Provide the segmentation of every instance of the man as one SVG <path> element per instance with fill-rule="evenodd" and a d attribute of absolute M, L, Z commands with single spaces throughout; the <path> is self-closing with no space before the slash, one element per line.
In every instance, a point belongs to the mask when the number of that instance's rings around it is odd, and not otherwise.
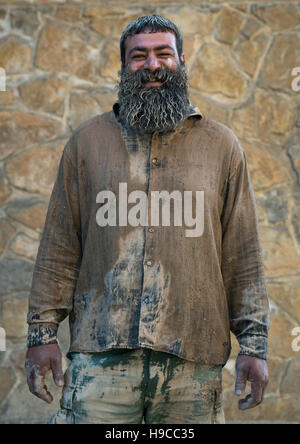
<path fill-rule="evenodd" d="M 51 198 L 34 271 L 28 317 L 29 326 L 26 365 L 30 391 L 48 403 L 53 400 L 45 384 L 45 375 L 51 368 L 56 385 L 64 386 L 60 409 L 49 422 L 89 423 L 223 423 L 221 387 L 222 368 L 230 355 L 230 330 L 237 336 L 241 349 L 236 364 L 236 395 L 244 393 L 247 381 L 251 381 L 251 394 L 239 401 L 240 409 L 253 408 L 262 402 L 269 376 L 266 363 L 269 311 L 255 202 L 244 152 L 233 132 L 227 127 L 201 114 L 189 101 L 182 39 L 178 28 L 166 18 L 154 15 L 135 19 L 123 32 L 120 43 L 122 66 L 118 100 L 112 111 L 86 121 L 75 131 L 65 147 Z M 69 314 L 71 341 L 68 357 L 72 360 L 63 380 L 60 351 L 56 339 L 58 325 Z"/>

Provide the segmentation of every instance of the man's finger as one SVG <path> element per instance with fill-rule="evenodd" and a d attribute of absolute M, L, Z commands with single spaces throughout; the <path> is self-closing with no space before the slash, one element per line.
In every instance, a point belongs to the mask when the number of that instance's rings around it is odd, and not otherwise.
<path fill-rule="evenodd" d="M 34 393 L 35 388 L 34 390 L 35 373 L 35 368 L 33 367 L 27 367 L 27 382 L 29 389 L 31 393 Z"/>
<path fill-rule="evenodd" d="M 49 393 L 47 387 L 45 384 L 45 374 L 40 372 L 35 369 L 32 373 L 32 385 L 31 383 L 32 390 L 31 390 L 34 395 L 48 403 L 51 403 L 53 400 L 53 398 L 50 392 Z"/>
<path fill-rule="evenodd" d="M 244 399 L 239 400 L 239 409 L 241 410 L 245 410 L 253 408 L 259 405 L 262 402 L 258 402 L 251 396 L 253 395 L 249 395 Z"/>
<path fill-rule="evenodd" d="M 53 401 L 53 397 L 49 391 L 48 390 L 46 385 L 45 388 L 42 389 L 38 392 L 33 392 L 34 395 L 41 399 L 49 404 Z"/>
<path fill-rule="evenodd" d="M 51 367 L 54 381 L 57 386 L 62 387 L 64 384 L 64 380 L 62 368 L 62 363 L 61 356 L 57 356 L 51 360 Z"/>
<path fill-rule="evenodd" d="M 248 372 L 247 369 L 239 368 L 238 366 L 237 370 L 237 374 L 235 388 L 235 394 L 239 396 L 240 395 L 244 393 L 246 386 L 248 376 Z"/>
<path fill-rule="evenodd" d="M 239 407 L 242 411 L 243 410 L 249 409 L 255 407 L 261 403 L 263 398 L 263 383 L 260 381 L 253 381 L 251 384 L 251 394 L 246 397 L 246 398 L 239 401 Z"/>

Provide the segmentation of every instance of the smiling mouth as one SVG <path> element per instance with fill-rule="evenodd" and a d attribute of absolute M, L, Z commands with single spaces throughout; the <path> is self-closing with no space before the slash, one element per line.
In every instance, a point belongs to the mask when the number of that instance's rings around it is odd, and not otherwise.
<path fill-rule="evenodd" d="M 160 86 L 164 83 L 157 81 L 147 81 L 146 83 L 145 81 L 145 86 Z"/>

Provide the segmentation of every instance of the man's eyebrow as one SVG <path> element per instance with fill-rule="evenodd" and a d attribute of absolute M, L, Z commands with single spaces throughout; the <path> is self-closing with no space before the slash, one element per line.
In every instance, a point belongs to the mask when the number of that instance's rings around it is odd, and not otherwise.
<path fill-rule="evenodd" d="M 129 51 L 128 55 L 130 55 L 135 51 L 139 51 L 146 52 L 147 50 L 147 48 L 142 46 L 135 46 Z M 172 51 L 174 54 L 174 49 L 169 45 L 161 45 L 156 47 L 155 46 L 154 50 L 159 50 L 168 49 Z"/>
<path fill-rule="evenodd" d="M 170 49 L 173 53 L 174 51 L 174 49 L 169 45 L 162 45 L 158 47 L 155 47 L 155 50 L 157 50 Z"/>

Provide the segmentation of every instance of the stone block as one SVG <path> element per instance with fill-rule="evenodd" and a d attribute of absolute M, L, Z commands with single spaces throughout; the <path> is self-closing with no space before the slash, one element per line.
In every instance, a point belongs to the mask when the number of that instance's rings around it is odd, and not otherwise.
<path fill-rule="evenodd" d="M 300 184 L 300 144 L 296 145 L 293 145 L 289 147 L 287 152 L 291 162 L 291 165 L 296 174 L 297 182 L 299 186 Z"/>
<path fill-rule="evenodd" d="M 190 99 L 193 104 L 197 106 L 199 110 L 202 114 L 219 122 L 226 124 L 228 123 L 228 108 L 221 103 L 209 97 L 205 97 L 204 95 L 198 93 L 191 90 L 190 93 Z"/>
<path fill-rule="evenodd" d="M 270 88 L 284 91 L 299 95 L 299 93 L 292 91 L 292 83 L 294 79 L 292 72 L 293 68 L 299 66 L 300 54 L 300 47 L 299 43 L 300 39 L 300 32 L 291 32 L 289 33 L 275 35 L 272 43 L 264 60 L 263 66 L 262 66 L 258 81 L 258 86 L 264 88 Z"/>
<path fill-rule="evenodd" d="M 286 394 L 290 394 L 288 395 L 294 396 L 298 393 L 300 377 L 300 354 L 299 352 L 299 357 L 292 360 L 289 363 L 281 384 L 280 389 L 281 394 L 285 395 Z"/>
<path fill-rule="evenodd" d="M 38 18 L 37 11 L 29 7 L 26 8 L 13 10 L 10 13 L 11 27 L 27 35 L 34 36 L 39 26 L 39 22 Z"/>
<path fill-rule="evenodd" d="M 62 117 L 64 113 L 64 104 L 65 98 L 68 92 L 68 89 L 66 80 L 61 80 L 53 75 L 48 78 L 39 78 L 34 80 L 30 80 L 22 84 L 19 88 L 21 97 L 24 102 L 29 108 L 55 114 Z"/>
<path fill-rule="evenodd" d="M 246 38 L 241 35 L 237 41 L 233 49 L 233 53 L 237 61 L 247 74 L 254 76 L 259 65 L 261 59 L 267 46 L 269 40 L 269 36 L 265 33 L 261 32 L 251 39 Z"/>
<path fill-rule="evenodd" d="M 233 44 L 243 23 L 244 19 L 243 15 L 237 11 L 227 7 L 223 7 L 218 18 L 216 26 L 215 34 L 215 38 L 220 41 L 229 44 Z"/>
<path fill-rule="evenodd" d="M 0 279 L 1 283 L 0 292 L 0 296 L 6 294 L 6 293 L 22 291 L 26 290 L 30 290 L 31 283 L 32 279 L 33 266 L 31 263 L 21 260 L 9 257 L 4 257 L 0 262 Z"/>
<path fill-rule="evenodd" d="M 110 5 L 112 6 L 90 6 L 85 9 L 84 16 L 89 20 L 91 28 L 99 34 L 104 37 L 118 36 L 119 39 L 121 35 L 127 24 L 141 16 L 146 15 L 142 9 L 137 6 L 133 8 L 118 6 Z"/>
<path fill-rule="evenodd" d="M 11 190 L 6 181 L 1 175 L 0 178 L 0 205 L 3 205 L 11 194 Z"/>
<path fill-rule="evenodd" d="M 25 363 L 25 358 L 27 350 L 27 349 L 25 346 L 21 349 L 17 348 L 12 351 L 10 357 L 11 362 L 19 369 L 21 369 L 24 373 Z"/>
<path fill-rule="evenodd" d="M 266 390 L 266 394 L 271 394 L 278 395 L 280 391 L 280 382 L 288 364 L 288 360 L 277 358 L 279 357 L 273 357 L 273 356 L 268 359 L 267 363 L 269 371 L 269 382 Z"/>
<path fill-rule="evenodd" d="M 11 368 L 7 367 L 0 367 L 0 378 L 1 382 L 0 387 L 0 404 L 4 401 L 14 385 L 16 381 L 16 378 L 14 373 Z"/>
<path fill-rule="evenodd" d="M 265 203 L 266 211 L 268 218 L 268 220 L 270 223 L 287 220 L 288 216 L 288 199 L 286 190 L 282 188 L 276 188 L 269 191 L 265 193 Z"/>
<path fill-rule="evenodd" d="M 271 3 L 266 5 L 258 4 L 254 4 L 250 6 L 251 13 L 253 14 L 269 26 L 275 31 L 281 31 L 293 28 L 299 25 L 300 21 L 300 11 L 298 5 L 290 2 L 285 2 L 288 4 L 277 4 Z"/>
<path fill-rule="evenodd" d="M 277 186 L 287 181 L 284 165 L 280 158 L 277 157 L 267 150 L 262 148 L 258 148 L 256 143 L 250 143 L 244 140 L 239 140 L 245 152 L 248 165 L 250 172 L 251 180 L 254 191 L 258 192 L 268 188 Z"/>
<path fill-rule="evenodd" d="M 297 277 L 286 280 L 281 279 L 271 280 L 267 285 L 270 297 L 273 301 L 293 319 L 300 327 L 300 279 Z M 292 336 L 291 339 L 292 342 Z"/>
<path fill-rule="evenodd" d="M 69 122 L 73 130 L 75 129 L 82 123 L 98 114 L 101 114 L 101 110 L 98 103 L 91 95 L 87 94 L 76 94 L 71 94 L 70 105 L 70 113 Z"/>
<path fill-rule="evenodd" d="M 16 97 L 15 97 L 13 89 L 11 89 L 7 84 L 6 87 L 6 91 L 1 91 L 0 94 L 0 107 L 4 109 L 7 108 L 11 108 L 14 106 L 18 103 Z"/>
<path fill-rule="evenodd" d="M 23 73 L 30 70 L 32 66 L 32 50 L 30 46 L 24 42 L 19 38 L 15 36 L 10 36 L 0 40 L 0 66 L 6 70 L 6 74 L 12 74 Z"/>
<path fill-rule="evenodd" d="M 183 39 L 183 52 L 185 56 L 187 73 L 189 73 L 192 65 L 201 46 L 204 42 L 203 37 L 202 37 L 198 35 L 185 35 Z"/>
<path fill-rule="evenodd" d="M 195 7 L 187 6 L 183 6 L 175 6 L 161 7 L 157 8 L 157 13 L 162 15 L 166 17 L 176 24 L 182 33 L 183 37 L 190 35 L 202 35 L 202 36 L 210 34 L 213 30 L 218 16 L 219 8 L 210 10 Z"/>
<path fill-rule="evenodd" d="M 295 125 L 296 120 L 296 116 L 294 108 L 291 102 L 281 96 L 261 90 L 257 90 L 253 98 L 240 107 L 238 107 L 233 111 L 231 127 L 238 137 L 256 141 L 256 143 L 263 143 L 267 146 L 282 146 L 287 139 L 289 133 Z"/>
<path fill-rule="evenodd" d="M 91 52 L 87 42 L 82 35 L 79 29 L 64 26 L 52 23 L 48 23 L 44 28 L 39 42 L 35 64 L 37 67 L 50 72 L 54 71 L 67 73 L 82 78 L 90 80 L 94 80 L 94 66 L 92 58 L 90 56 Z"/>
<path fill-rule="evenodd" d="M 300 246 L 300 210 L 295 212 L 294 212 L 292 216 L 292 220 L 291 220 L 294 233 L 296 240 Z"/>
<path fill-rule="evenodd" d="M 258 31 L 262 29 L 264 27 L 263 26 L 258 20 L 248 16 L 245 16 L 245 18 L 240 30 L 240 34 L 247 38 L 248 39 L 250 39 L 256 35 L 257 35 Z"/>
<path fill-rule="evenodd" d="M 1 326 L 5 329 L 6 333 L 6 339 L 26 338 L 28 326 L 26 321 L 27 317 L 28 307 L 28 299 L 27 295 L 23 295 L 25 296 L 12 297 L 9 299 L 4 299 L 1 303 L 2 307 L 1 312 Z"/>
<path fill-rule="evenodd" d="M 110 40 L 105 43 L 103 48 L 101 52 L 101 58 L 100 75 L 105 78 L 106 78 L 111 82 L 115 82 L 119 81 L 118 73 L 121 68 L 121 64 L 119 44 L 119 37 L 117 40 L 116 38 Z"/>
<path fill-rule="evenodd" d="M 48 202 L 38 201 L 33 201 L 29 199 L 24 201 L 13 201 L 6 211 L 9 216 L 20 223 L 30 228 L 40 231 L 43 229 L 47 210 L 48 206 Z"/>
<path fill-rule="evenodd" d="M 1 232 L 0 239 L 0 256 L 2 255 L 9 242 L 16 231 L 15 229 L 7 218 L 3 217 L 4 218 L 0 218 L 0 234 Z"/>
<path fill-rule="evenodd" d="M 59 6 L 56 13 L 56 17 L 60 20 L 72 23 L 79 21 L 81 17 L 81 10 L 82 9 L 73 7 L 67 6 Z"/>
<path fill-rule="evenodd" d="M 192 88 L 207 94 L 217 94 L 221 95 L 224 101 L 228 101 L 240 98 L 247 88 L 247 81 L 239 71 L 235 68 L 222 48 L 214 44 L 208 43 L 202 46 L 191 69 L 189 82 Z"/>
<path fill-rule="evenodd" d="M 100 112 L 107 112 L 112 110 L 112 105 L 116 102 L 117 98 L 117 93 L 110 90 L 100 90 L 94 92 L 93 95 L 100 107 Z"/>
<path fill-rule="evenodd" d="M 290 358 L 294 358 L 296 353 L 292 348 L 292 342 L 294 338 L 291 334 L 292 330 L 296 326 L 295 323 L 291 322 L 289 316 L 284 312 L 286 311 L 276 308 L 271 305 L 271 325 L 269 333 L 269 345 L 268 356 L 270 359 L 279 358 L 283 360 Z"/>
<path fill-rule="evenodd" d="M 36 258 L 39 245 L 39 241 L 28 236 L 23 233 L 19 233 L 11 243 L 10 248 L 16 255 L 20 256 L 32 261 L 35 261 Z"/>
<path fill-rule="evenodd" d="M 56 120 L 47 118 L 43 116 L 22 111 L 2 111 L 0 114 L 0 160 L 4 159 L 11 154 L 20 150 L 28 145 L 53 139 L 59 135 L 61 131 L 61 125 Z"/>
<path fill-rule="evenodd" d="M 262 244 L 262 248 L 264 253 L 264 262 L 267 278 L 279 278 L 283 276 L 295 276 L 299 274 L 300 260 L 297 250 L 289 232 L 285 224 L 281 222 L 275 225 L 269 226 L 260 225 L 260 228 Z"/>
<path fill-rule="evenodd" d="M 9 182 L 16 187 L 31 192 L 36 192 L 45 195 L 50 195 L 58 171 L 58 167 L 61 156 L 60 152 L 47 146 L 36 146 L 28 150 L 15 155 L 6 165 L 6 171 Z"/>

